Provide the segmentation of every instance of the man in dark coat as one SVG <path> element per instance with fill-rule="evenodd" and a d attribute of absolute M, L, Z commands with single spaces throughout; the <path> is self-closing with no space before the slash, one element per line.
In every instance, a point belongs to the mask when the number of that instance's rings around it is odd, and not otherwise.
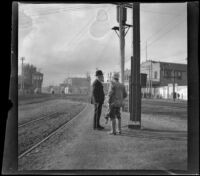
<path fill-rule="evenodd" d="M 102 83 L 104 81 L 104 77 L 102 72 L 101 70 L 97 70 L 96 73 L 96 79 L 93 83 L 92 88 L 92 104 L 94 104 L 94 115 L 93 128 L 95 129 L 99 129 L 100 130 L 105 128 L 100 125 L 100 119 L 102 108 L 102 106 L 104 102 L 105 96 Z"/>

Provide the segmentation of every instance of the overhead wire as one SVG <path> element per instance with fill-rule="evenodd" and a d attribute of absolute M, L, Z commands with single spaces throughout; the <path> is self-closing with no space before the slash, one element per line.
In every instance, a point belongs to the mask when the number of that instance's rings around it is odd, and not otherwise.
<path fill-rule="evenodd" d="M 142 8 L 140 10 L 147 13 L 157 14 L 164 15 L 170 15 L 171 16 L 178 15 L 181 13 L 170 13 L 158 11 L 154 11 Z"/>
<path fill-rule="evenodd" d="M 81 28 L 80 29 L 72 38 L 68 43 L 67 45 L 72 47 L 72 44 L 75 40 L 77 44 L 77 40 L 78 42 L 82 39 L 80 38 L 83 38 L 83 36 L 85 36 L 87 34 L 86 31 L 89 25 L 92 21 L 94 19 L 92 16 L 89 21 Z"/>
<path fill-rule="evenodd" d="M 85 7 L 75 8 L 68 10 L 70 9 L 67 10 L 59 11 L 59 13 L 66 13 L 72 11 L 80 10 L 84 9 L 84 8 L 88 10 L 94 10 L 96 8 L 101 8 L 105 6 L 106 5 L 102 6 L 94 7 L 89 8 L 88 6 L 87 8 Z M 19 24 L 19 28 L 22 29 L 28 28 L 30 24 L 30 22 L 25 22 L 24 24 L 22 21 L 20 26 Z M 28 17 L 32 17 L 37 16 L 38 17 L 42 17 L 42 15 L 28 15 Z M 45 14 L 48 15 L 53 15 L 53 13 L 49 13 L 51 14 Z"/>
<path fill-rule="evenodd" d="M 176 27 L 180 24 L 185 21 L 185 17 L 183 20 L 179 21 L 179 23 L 177 23 L 171 27 L 171 28 L 161 35 L 154 40 L 149 44 L 146 46 L 149 46 L 153 44 L 155 42 L 159 40 L 160 40 L 160 38 L 164 37 L 164 36 L 173 30 L 177 28 L 174 27 Z M 125 62 L 126 62 L 130 61 L 130 57 L 127 61 L 126 59 Z M 145 48 L 141 49 L 142 52 L 146 47 L 143 47 Z"/>
<path fill-rule="evenodd" d="M 148 47 L 152 45 L 153 43 L 157 41 L 164 36 L 173 30 L 177 28 L 176 27 L 185 21 L 186 19 L 185 18 L 183 19 L 174 25 L 164 33 L 163 34 L 159 36 L 151 42 L 149 42 L 151 43 L 147 45 Z M 142 50 L 143 50 L 146 48 L 144 47 Z"/>
<path fill-rule="evenodd" d="M 69 12 L 73 11 L 80 10 L 84 9 L 89 10 L 96 8 L 101 8 L 106 6 L 106 4 L 99 6 L 84 6 L 69 8 L 63 8 L 62 10 L 62 8 L 50 11 L 46 13 L 43 13 L 39 12 L 39 14 L 33 14 L 29 13 L 29 16 L 32 17 L 39 17 L 47 15 L 52 15 L 58 13 L 62 13 Z"/>
<path fill-rule="evenodd" d="M 87 26 L 89 29 L 90 26 L 89 25 L 92 21 L 94 18 L 93 16 L 84 27 L 84 28 L 79 31 L 78 35 L 76 34 L 74 35 L 76 40 L 76 37 L 78 37 L 76 41 L 77 45 L 81 40 L 87 33 L 86 34 Z M 106 11 L 108 12 L 109 11 L 111 7 Z M 73 42 L 68 42 L 71 43 Z M 72 40 L 74 40 L 73 38 Z M 82 35 L 83 34 L 85 35 Z"/>
<path fill-rule="evenodd" d="M 165 24 L 160 28 L 157 30 L 146 39 L 145 41 L 147 41 L 156 35 L 158 35 L 158 33 L 159 33 L 168 26 L 172 24 L 170 23 L 174 23 L 175 22 L 181 17 L 182 13 L 181 13 L 174 18 L 172 19 L 174 20 L 171 19 Z M 141 43 L 143 43 L 142 41 Z"/>

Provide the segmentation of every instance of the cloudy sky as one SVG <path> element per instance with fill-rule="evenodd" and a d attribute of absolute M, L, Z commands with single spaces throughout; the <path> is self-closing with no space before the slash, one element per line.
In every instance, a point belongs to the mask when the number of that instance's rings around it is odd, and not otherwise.
<path fill-rule="evenodd" d="M 19 3 L 19 41 L 18 45 L 19 53 L 19 74 L 21 74 L 21 57 L 25 57 L 25 63 L 29 63 L 35 65 L 44 75 L 44 86 L 51 84 L 59 84 L 68 76 L 85 76 L 86 72 L 94 75 L 96 68 L 102 69 L 105 73 L 120 70 L 120 60 L 119 39 L 117 35 L 111 28 L 118 25 L 116 18 L 116 6 L 111 4 L 27 4 Z M 145 62 L 147 54 L 147 59 L 158 61 L 181 63 L 187 63 L 187 8 L 186 3 L 165 3 L 153 4 L 141 4 L 140 8 L 141 50 L 141 62 Z M 132 54 L 132 29 L 130 29 L 126 36 L 126 62 L 125 67 L 130 69 L 130 58 Z M 132 9 L 127 9 L 127 24 L 132 24 Z"/>

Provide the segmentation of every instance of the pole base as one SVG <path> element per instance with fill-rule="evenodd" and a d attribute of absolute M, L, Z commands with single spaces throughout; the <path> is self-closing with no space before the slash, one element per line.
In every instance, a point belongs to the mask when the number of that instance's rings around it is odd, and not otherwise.
<path fill-rule="evenodd" d="M 129 121 L 128 128 L 133 129 L 141 129 L 141 123 L 138 121 Z"/>

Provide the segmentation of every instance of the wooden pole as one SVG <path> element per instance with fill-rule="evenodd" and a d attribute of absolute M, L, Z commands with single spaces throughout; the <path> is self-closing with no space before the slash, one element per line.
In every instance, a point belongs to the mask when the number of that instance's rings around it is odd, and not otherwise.
<path fill-rule="evenodd" d="M 119 13 L 120 17 L 119 21 L 119 25 L 120 41 L 120 47 L 121 63 L 121 83 L 125 84 L 124 83 L 124 69 L 125 53 L 125 31 L 123 18 L 124 12 L 123 14 L 124 9 L 123 5 L 120 5 Z"/>
<path fill-rule="evenodd" d="M 141 94 L 140 75 L 140 5 L 138 2 L 134 2 L 136 3 L 133 3 L 133 56 L 131 64 L 131 92 L 132 90 L 131 103 L 132 101 L 131 107 L 130 122 L 128 126 L 130 128 L 141 128 Z"/>

